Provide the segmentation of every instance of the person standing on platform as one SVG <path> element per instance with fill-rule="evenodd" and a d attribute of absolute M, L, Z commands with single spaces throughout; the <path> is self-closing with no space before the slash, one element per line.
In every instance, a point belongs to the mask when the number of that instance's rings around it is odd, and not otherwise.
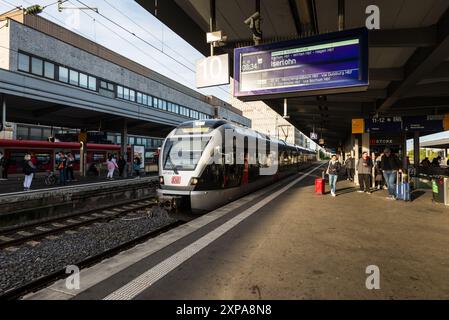
<path fill-rule="evenodd" d="M 73 167 L 75 160 L 75 159 L 72 153 L 70 151 L 67 155 L 67 161 L 66 178 L 67 182 L 75 181 Z"/>
<path fill-rule="evenodd" d="M 107 179 L 113 179 L 114 172 L 117 167 L 117 165 L 112 155 L 111 154 L 108 158 L 107 162 L 107 166 L 108 170 Z"/>
<path fill-rule="evenodd" d="M 123 177 L 123 173 L 126 165 L 126 161 L 122 155 L 119 158 L 118 162 L 119 176 L 122 177 Z"/>
<path fill-rule="evenodd" d="M 3 173 L 5 169 L 5 166 L 4 165 L 5 159 L 2 152 L 0 150 L 0 180 L 3 180 Z"/>
<path fill-rule="evenodd" d="M 67 162 L 67 158 L 64 152 L 60 152 L 59 159 L 57 163 L 57 167 L 59 171 L 59 181 L 61 186 L 64 186 L 66 183 L 66 178 Z"/>
<path fill-rule="evenodd" d="M 358 192 L 365 192 L 369 194 L 371 194 L 371 189 L 370 191 L 371 183 L 371 177 L 373 165 L 372 159 L 369 157 L 368 152 L 363 152 L 361 158 L 359 159 L 357 167 L 360 189 Z"/>
<path fill-rule="evenodd" d="M 346 169 L 347 180 L 352 181 L 353 181 L 354 177 L 354 169 L 355 167 L 354 162 L 355 162 L 353 157 L 349 154 L 344 164 Z"/>
<path fill-rule="evenodd" d="M 386 148 L 384 151 L 384 154 L 381 159 L 380 169 L 382 170 L 388 189 L 388 199 L 396 200 L 396 180 L 398 172 L 402 172 L 401 163 L 396 155 L 392 153 L 390 149 Z"/>
<path fill-rule="evenodd" d="M 1 178 L 4 180 L 8 180 L 8 171 L 10 163 L 10 162 L 9 158 L 5 155 L 3 155 L 3 167 L 4 169 Z"/>
<path fill-rule="evenodd" d="M 334 154 L 329 162 L 326 172 L 329 176 L 329 183 L 331 190 L 331 196 L 335 197 L 336 195 L 336 185 L 338 177 L 338 174 L 341 168 L 341 164 L 338 160 L 338 156 Z"/>
<path fill-rule="evenodd" d="M 31 154 L 27 153 L 24 157 L 23 169 L 24 177 L 24 181 L 23 185 L 24 187 L 24 191 L 28 191 L 30 190 L 36 167 L 32 160 Z"/>
<path fill-rule="evenodd" d="M 140 158 L 136 156 L 134 159 L 133 164 L 133 169 L 136 175 L 136 177 L 140 177 L 140 172 L 141 160 Z"/>

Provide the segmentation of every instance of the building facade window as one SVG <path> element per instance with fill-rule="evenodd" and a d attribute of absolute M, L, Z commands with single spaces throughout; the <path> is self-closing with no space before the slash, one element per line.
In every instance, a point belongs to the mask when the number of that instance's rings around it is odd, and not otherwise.
<path fill-rule="evenodd" d="M 45 59 L 29 54 L 22 52 L 18 52 L 18 70 L 72 85 L 93 91 L 99 91 L 100 88 L 108 91 L 115 92 L 116 98 L 127 100 L 132 102 L 166 111 L 190 118 L 197 119 L 209 119 L 213 116 L 180 105 L 176 103 L 172 102 L 143 93 L 130 88 L 109 82 L 103 79 L 98 79 L 94 76 L 60 65 L 54 63 Z"/>
<path fill-rule="evenodd" d="M 88 76 L 82 73 L 79 73 L 79 83 L 80 87 L 87 88 L 88 86 Z"/>
<path fill-rule="evenodd" d="M 79 85 L 79 74 L 78 72 L 74 70 L 70 70 L 69 73 L 69 80 L 70 84 L 77 86 Z"/>
<path fill-rule="evenodd" d="M 19 53 L 18 58 L 18 70 L 26 72 L 29 72 L 30 68 L 30 58 L 29 56 L 22 53 Z"/>
<path fill-rule="evenodd" d="M 54 64 L 46 61 L 44 63 L 44 75 L 46 78 L 53 79 L 54 81 L 55 75 L 55 68 Z"/>
<path fill-rule="evenodd" d="M 92 76 L 88 76 L 88 89 L 89 89 L 93 91 L 97 91 L 97 80 L 96 78 Z"/>
<path fill-rule="evenodd" d="M 63 67 L 59 67 L 59 81 L 67 83 L 68 81 L 68 69 Z"/>
<path fill-rule="evenodd" d="M 31 63 L 31 73 L 35 75 L 42 76 L 43 76 L 43 60 L 33 57 L 32 56 Z"/>

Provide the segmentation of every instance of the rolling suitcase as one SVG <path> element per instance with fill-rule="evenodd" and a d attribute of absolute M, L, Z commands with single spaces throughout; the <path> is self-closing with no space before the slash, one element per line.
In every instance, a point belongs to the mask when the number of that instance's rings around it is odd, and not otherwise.
<path fill-rule="evenodd" d="M 396 195 L 397 199 L 398 199 L 406 201 L 410 201 L 410 186 L 408 181 L 408 177 L 406 174 L 397 172 L 396 191 Z"/>
<path fill-rule="evenodd" d="M 315 193 L 318 194 L 325 194 L 325 189 L 326 179 L 324 177 L 324 172 L 322 175 L 322 178 L 316 178 L 315 181 Z"/>

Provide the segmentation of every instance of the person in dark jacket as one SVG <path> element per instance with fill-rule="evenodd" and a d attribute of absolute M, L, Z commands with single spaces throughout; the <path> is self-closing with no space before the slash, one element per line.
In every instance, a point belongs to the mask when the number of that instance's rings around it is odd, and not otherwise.
<path fill-rule="evenodd" d="M 118 162 L 119 176 L 122 177 L 123 177 L 123 173 L 126 165 L 126 161 L 123 156 L 120 156 Z"/>
<path fill-rule="evenodd" d="M 328 168 L 327 168 L 326 172 L 329 176 L 329 183 L 331 190 L 331 196 L 335 197 L 336 195 L 336 183 L 338 178 L 338 174 L 341 168 L 341 164 L 338 160 L 338 156 L 336 155 L 332 155 L 331 159 L 328 164 Z"/>
<path fill-rule="evenodd" d="M 369 157 L 368 152 L 363 152 L 361 157 L 358 162 L 357 168 L 360 188 L 361 189 L 357 192 L 365 192 L 369 194 L 371 194 L 371 177 L 373 165 L 373 160 Z"/>
<path fill-rule="evenodd" d="M 401 163 L 397 156 L 391 152 L 389 148 L 384 149 L 384 154 L 381 159 L 380 168 L 382 170 L 388 189 L 388 195 L 389 193 L 388 199 L 396 200 L 396 179 L 398 172 L 402 172 Z"/>
<path fill-rule="evenodd" d="M 3 173 L 5 169 L 4 162 L 5 164 L 5 159 L 3 154 L 0 150 L 0 180 L 4 179 L 3 178 Z"/>
<path fill-rule="evenodd" d="M 347 159 L 346 159 L 344 164 L 346 169 L 347 180 L 353 181 L 354 177 L 355 161 L 352 155 L 348 155 Z"/>

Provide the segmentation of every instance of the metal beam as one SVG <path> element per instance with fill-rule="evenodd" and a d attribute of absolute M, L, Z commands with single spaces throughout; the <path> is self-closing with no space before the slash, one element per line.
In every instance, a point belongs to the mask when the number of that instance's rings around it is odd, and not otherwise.
<path fill-rule="evenodd" d="M 411 28 L 370 30 L 369 35 L 369 47 L 426 47 L 435 45 L 437 41 L 438 28 L 436 24 L 428 27 Z"/>
<path fill-rule="evenodd" d="M 440 19 L 437 26 L 438 33 L 437 42 L 435 46 L 428 48 L 418 48 L 415 52 L 408 60 L 404 68 L 405 72 L 405 76 L 404 80 L 398 83 L 393 83 L 389 85 L 388 90 L 389 96 L 378 104 L 378 112 L 385 112 L 395 104 L 404 94 L 413 89 L 414 86 L 428 74 L 432 71 L 449 56 L 449 9 L 447 9 Z"/>
<path fill-rule="evenodd" d="M 369 78 L 370 80 L 391 81 L 396 81 L 403 80 L 404 76 L 404 70 L 401 68 L 371 68 L 369 71 Z"/>
<path fill-rule="evenodd" d="M 299 14 L 298 9 L 296 2 L 296 0 L 288 0 L 288 2 L 290 9 L 291 14 L 295 25 L 296 33 L 299 36 L 301 36 L 302 32 L 301 22 Z"/>

